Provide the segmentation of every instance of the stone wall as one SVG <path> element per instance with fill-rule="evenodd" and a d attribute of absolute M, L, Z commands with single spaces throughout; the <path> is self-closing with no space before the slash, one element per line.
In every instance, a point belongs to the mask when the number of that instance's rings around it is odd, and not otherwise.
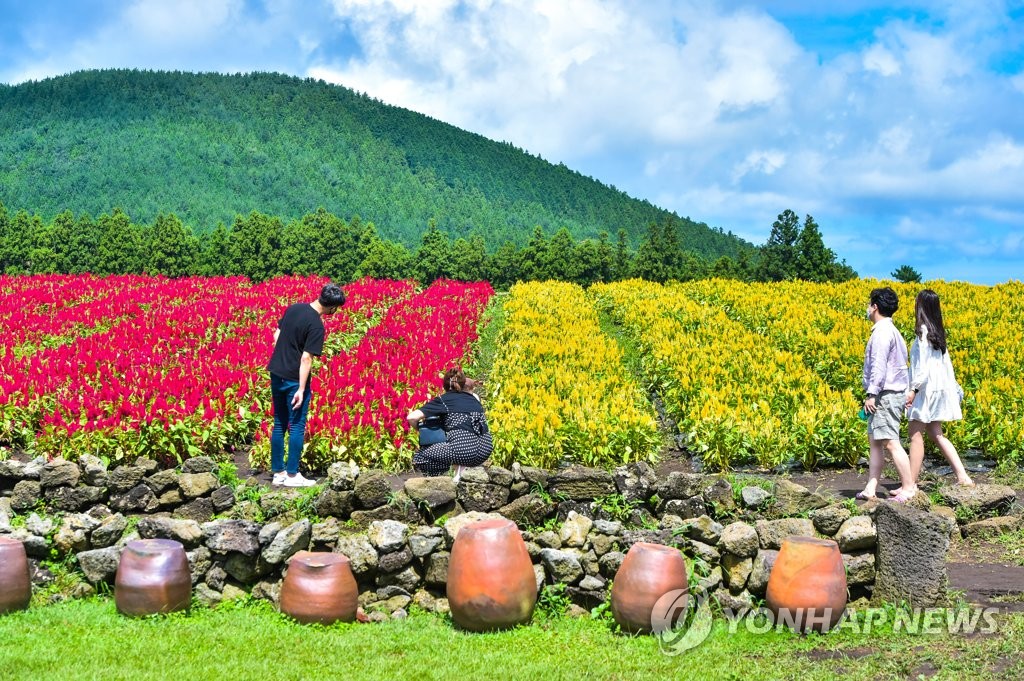
<path fill-rule="evenodd" d="M 629 548 L 639 540 L 677 546 L 694 562 L 702 585 L 724 608 L 743 609 L 764 596 L 768 576 L 783 539 L 794 534 L 835 538 L 844 556 L 852 598 L 870 596 L 876 580 L 876 529 L 873 504 L 863 508 L 778 478 L 768 491 L 757 485 L 734 489 L 728 477 L 673 472 L 660 479 L 646 463 L 631 464 L 609 471 L 577 467 L 548 471 L 514 465 L 511 470 L 493 466 L 466 470 L 458 484 L 446 477 L 399 480 L 382 472 L 341 462 L 331 467 L 324 485 L 310 491 L 266 489 L 252 480 L 231 486 L 219 483 L 216 462 L 204 457 L 187 460 L 179 469 L 163 470 L 145 458 L 107 471 L 101 460 L 85 455 L 76 464 L 62 460 L 0 461 L 0 533 L 22 540 L 36 567 L 34 581 L 44 584 L 48 571 L 38 568 L 40 560 L 73 556 L 89 585 L 112 584 L 122 547 L 134 538 L 168 538 L 182 542 L 188 554 L 197 598 L 209 605 L 246 593 L 276 601 L 289 557 L 299 550 L 336 551 L 348 556 L 360 587 L 360 603 L 371 620 L 403 615 L 410 603 L 441 612 L 452 540 L 463 525 L 496 512 L 517 522 L 532 558 L 538 584 L 561 585 L 576 607 L 591 608 L 606 600 L 608 586 Z"/>

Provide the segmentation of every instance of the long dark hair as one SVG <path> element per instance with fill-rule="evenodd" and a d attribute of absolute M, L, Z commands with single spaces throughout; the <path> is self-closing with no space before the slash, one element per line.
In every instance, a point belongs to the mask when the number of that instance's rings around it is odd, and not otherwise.
<path fill-rule="evenodd" d="M 924 289 L 918 293 L 915 302 L 915 331 L 918 337 L 921 338 L 923 326 L 927 328 L 927 341 L 934 348 L 944 353 L 948 350 L 939 297 L 936 292 L 930 289 Z"/>

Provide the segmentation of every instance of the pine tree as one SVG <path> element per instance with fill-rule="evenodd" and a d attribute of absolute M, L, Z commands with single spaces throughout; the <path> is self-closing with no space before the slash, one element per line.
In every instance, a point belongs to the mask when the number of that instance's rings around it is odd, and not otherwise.
<path fill-rule="evenodd" d="M 616 281 L 621 281 L 632 277 L 632 262 L 631 255 L 628 248 L 626 231 L 620 227 L 617 233 L 617 241 L 615 253 L 614 268 L 612 278 Z"/>
<path fill-rule="evenodd" d="M 101 275 L 133 273 L 140 273 L 143 268 L 140 258 L 143 249 L 141 228 L 132 224 L 128 215 L 119 208 L 115 208 L 112 214 L 102 214 L 98 221 L 98 231 L 100 235 L 95 262 L 95 273 Z"/>
<path fill-rule="evenodd" d="M 452 247 L 453 269 L 452 278 L 464 281 L 479 281 L 485 279 L 488 271 L 488 258 L 483 239 L 479 234 L 475 234 L 468 239 L 460 238 L 455 241 Z"/>
<path fill-rule="evenodd" d="M 218 222 L 215 229 L 200 238 L 199 273 L 204 276 L 214 276 L 221 275 L 230 271 L 230 234 L 222 222 Z"/>
<path fill-rule="evenodd" d="M 233 274 L 240 274 L 248 277 L 254 281 L 263 281 L 280 273 L 282 224 L 280 219 L 253 211 L 246 217 L 236 216 L 230 235 L 230 243 Z"/>
<path fill-rule="evenodd" d="M 804 224 L 797 241 L 798 260 L 797 265 L 797 278 L 807 281 L 818 282 L 830 281 L 836 254 L 825 246 L 821 233 L 812 216 L 806 214 Z"/>
<path fill-rule="evenodd" d="M 521 253 L 513 242 L 505 242 L 490 258 L 487 278 L 496 290 L 508 290 L 513 284 L 522 279 L 521 271 L 522 257 Z"/>
<path fill-rule="evenodd" d="M 581 273 L 581 266 L 577 257 L 576 246 L 567 228 L 563 227 L 555 233 L 549 243 L 548 250 L 548 260 L 547 275 L 552 278 L 563 281 L 576 281 Z"/>
<path fill-rule="evenodd" d="M 413 266 L 412 257 L 408 251 L 402 244 L 396 243 L 378 238 L 370 243 L 365 256 L 355 272 L 355 278 L 370 277 L 380 279 L 402 279 L 410 276 Z"/>
<path fill-rule="evenodd" d="M 147 272 L 152 275 L 165 275 L 169 277 L 182 277 L 193 272 L 196 263 L 197 249 L 190 231 L 182 223 L 173 212 L 169 214 L 159 214 L 154 224 L 149 231 L 146 250 L 148 255 L 146 266 Z"/>
<path fill-rule="evenodd" d="M 759 275 L 760 279 L 766 281 L 780 281 L 796 279 L 799 274 L 799 252 L 797 248 L 797 242 L 799 238 L 799 218 L 792 210 L 786 209 L 773 224 L 769 238 L 762 248 Z"/>
<path fill-rule="evenodd" d="M 912 266 L 904 264 L 892 272 L 890 276 L 896 281 L 904 283 L 920 283 L 922 280 L 922 274 L 914 268 Z"/>
<path fill-rule="evenodd" d="M 452 254 L 452 246 L 447 233 L 439 230 L 435 220 L 430 219 L 427 230 L 423 235 L 421 245 L 416 253 L 414 267 L 414 274 L 421 283 L 428 284 L 439 278 L 453 277 L 455 270 Z"/>
<path fill-rule="evenodd" d="M 548 241 L 541 226 L 537 225 L 534 229 L 530 240 L 527 245 L 520 253 L 521 259 L 519 269 L 519 276 L 525 280 L 545 280 L 551 278 L 549 263 L 550 258 Z"/>

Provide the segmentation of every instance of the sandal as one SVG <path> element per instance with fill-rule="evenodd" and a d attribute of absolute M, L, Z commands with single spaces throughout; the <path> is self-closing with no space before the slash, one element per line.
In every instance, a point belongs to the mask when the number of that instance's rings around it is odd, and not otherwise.
<path fill-rule="evenodd" d="M 916 492 L 912 492 L 908 493 L 904 491 L 901 491 L 890 499 L 890 500 L 896 503 L 904 504 L 908 502 L 913 498 Z"/>
<path fill-rule="evenodd" d="M 867 495 L 865 492 L 861 491 L 856 493 L 855 498 L 857 500 L 866 501 L 871 499 L 875 499 L 877 497 L 874 495 Z"/>

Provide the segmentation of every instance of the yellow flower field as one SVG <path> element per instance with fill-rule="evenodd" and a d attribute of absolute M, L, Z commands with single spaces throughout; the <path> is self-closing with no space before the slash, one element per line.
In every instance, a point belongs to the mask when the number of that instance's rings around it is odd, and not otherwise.
<path fill-rule="evenodd" d="M 498 344 L 499 349 L 491 372 L 488 411 L 495 442 L 494 461 L 505 466 L 514 460 L 526 465 L 553 467 L 566 458 L 591 466 L 609 466 L 652 457 L 662 445 L 652 407 L 641 390 L 623 369 L 621 348 L 602 332 L 596 312 L 579 285 L 557 282 L 515 284 L 505 305 L 506 322 Z"/>
<path fill-rule="evenodd" d="M 802 282 L 747 284 L 727 279 L 664 285 L 638 281 L 593 286 L 590 292 L 642 348 L 645 378 L 656 387 L 692 449 L 702 453 L 707 465 L 723 468 L 752 460 L 766 466 L 797 459 L 809 467 L 819 461 L 853 461 L 866 452 L 865 428 L 856 415 L 862 398 L 861 375 L 864 349 L 872 327 L 863 314 L 872 288 L 891 284 L 900 296 L 900 309 L 893 319 L 910 344 L 913 337 L 914 295 L 926 286 L 935 289 L 942 301 L 951 355 L 959 381 L 966 391 L 963 421 L 948 425 L 948 434 L 959 449 L 976 449 L 997 460 L 1020 461 L 1024 456 L 1024 347 L 1024 285 L 1017 283 L 988 287 L 960 283 L 894 284 L 866 279 L 831 285 Z"/>
<path fill-rule="evenodd" d="M 704 464 L 717 469 L 752 460 L 769 467 L 795 459 L 810 467 L 821 461 L 855 461 L 861 452 L 862 428 L 856 418 L 857 404 L 852 394 L 835 390 L 806 366 L 799 354 L 777 348 L 760 334 L 729 318 L 723 308 L 697 301 L 688 285 L 661 285 L 637 280 L 592 287 L 591 292 L 642 348 L 645 375 L 657 388 L 669 413 L 676 420 L 689 448 L 701 454 Z"/>

